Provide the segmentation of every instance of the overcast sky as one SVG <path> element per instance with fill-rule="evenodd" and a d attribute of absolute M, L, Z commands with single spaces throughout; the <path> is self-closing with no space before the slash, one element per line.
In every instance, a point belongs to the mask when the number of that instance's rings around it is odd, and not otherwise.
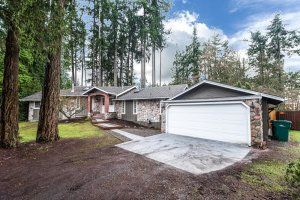
<path fill-rule="evenodd" d="M 183 50 L 186 45 L 191 42 L 193 26 L 196 26 L 198 35 L 201 41 L 205 40 L 216 33 L 220 34 L 224 39 L 228 39 L 231 47 L 238 51 L 242 57 L 246 56 L 246 51 L 248 44 L 244 41 L 250 37 L 250 31 L 265 30 L 276 13 L 280 13 L 284 22 L 289 29 L 295 29 L 300 31 L 300 0 L 174 0 L 172 8 L 164 24 L 171 32 L 167 40 L 167 47 L 162 54 L 162 78 L 164 83 L 171 82 L 171 70 L 176 50 Z M 293 56 L 285 59 L 285 71 L 300 71 L 300 56 Z M 151 60 L 146 66 L 146 77 L 148 82 L 151 82 Z M 135 72 L 138 79 L 140 78 L 140 64 L 135 64 Z M 157 54 L 157 63 L 156 76 L 158 82 L 159 74 L 159 55 Z"/>

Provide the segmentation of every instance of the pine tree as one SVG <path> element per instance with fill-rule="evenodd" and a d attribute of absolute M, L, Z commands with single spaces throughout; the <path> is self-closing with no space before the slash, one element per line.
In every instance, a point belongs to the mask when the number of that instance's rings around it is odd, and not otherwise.
<path fill-rule="evenodd" d="M 47 60 L 45 68 L 45 76 L 44 85 L 42 93 L 41 105 L 40 110 L 40 116 L 38 126 L 36 141 L 41 143 L 55 141 L 59 139 L 58 126 L 59 103 L 60 89 L 61 60 L 61 53 L 62 41 L 64 30 L 64 18 L 65 0 L 57 0 L 55 1 L 51 1 L 49 7 L 50 12 L 49 15 L 49 20 L 46 22 L 48 31 L 48 35 L 46 40 L 48 60 Z"/>

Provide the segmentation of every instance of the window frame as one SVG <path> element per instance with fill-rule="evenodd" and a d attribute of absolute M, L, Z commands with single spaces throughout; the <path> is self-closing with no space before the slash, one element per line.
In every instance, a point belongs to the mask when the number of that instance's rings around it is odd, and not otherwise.
<path fill-rule="evenodd" d="M 34 109 L 40 109 L 41 103 L 40 101 L 34 101 Z M 37 108 L 36 103 L 39 103 L 39 106 Z"/>
<path fill-rule="evenodd" d="M 138 109 L 137 100 L 133 100 L 133 114 L 137 114 L 138 113 Z"/>

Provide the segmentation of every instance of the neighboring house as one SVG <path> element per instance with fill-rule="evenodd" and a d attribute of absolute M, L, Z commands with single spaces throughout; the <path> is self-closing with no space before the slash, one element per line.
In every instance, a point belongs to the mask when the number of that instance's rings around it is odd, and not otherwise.
<path fill-rule="evenodd" d="M 74 89 L 61 90 L 60 95 L 62 99 L 67 97 L 67 101 L 60 101 L 67 105 L 62 105 L 63 111 L 76 112 L 73 118 L 78 117 L 91 116 L 96 115 L 106 119 L 117 118 L 137 123 L 146 126 L 160 128 L 161 121 L 160 118 L 160 109 L 161 101 L 166 100 L 182 92 L 187 89 L 187 85 L 170 85 L 172 86 L 153 87 L 149 87 L 139 90 L 134 86 L 114 87 L 74 87 Z M 21 101 L 28 102 L 28 121 L 35 121 L 39 119 L 39 113 L 41 97 L 41 92 L 39 92 L 21 99 Z M 59 117 L 62 119 L 67 119 L 60 111 Z M 72 109 L 67 109 L 70 105 L 76 108 Z"/>
<path fill-rule="evenodd" d="M 75 86 L 74 89 L 70 89 L 62 90 L 60 92 L 61 99 L 66 99 L 69 101 L 61 101 L 65 104 L 70 104 L 75 106 L 72 112 L 79 110 L 80 112 L 76 113 L 76 115 L 72 116 L 74 118 L 79 117 L 90 116 L 94 114 L 99 114 L 107 118 L 110 116 L 116 115 L 115 114 L 114 100 L 117 96 L 136 88 L 132 86 L 116 87 L 93 87 L 79 86 Z M 20 100 L 24 102 L 28 102 L 28 121 L 37 121 L 39 118 L 40 100 L 41 102 L 42 92 L 38 92 L 34 94 Z M 60 111 L 59 116 L 60 119 L 67 119 Z M 62 109 L 67 110 L 68 105 L 62 105 Z"/>
<path fill-rule="evenodd" d="M 185 91 L 164 102 L 162 110 L 162 131 L 169 133 L 201 138 L 209 139 L 227 142 L 252 145 L 264 146 L 267 142 L 269 129 L 269 112 L 285 100 L 275 96 L 234 87 L 210 81 L 202 81 Z"/>

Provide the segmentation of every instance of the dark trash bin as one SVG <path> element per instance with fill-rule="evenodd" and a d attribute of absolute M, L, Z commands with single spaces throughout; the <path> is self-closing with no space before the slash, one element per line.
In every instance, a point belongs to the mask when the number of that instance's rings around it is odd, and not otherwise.
<path fill-rule="evenodd" d="M 288 141 L 289 137 L 289 131 L 291 127 L 292 123 L 291 121 L 285 120 L 273 120 L 272 122 L 273 138 L 280 141 Z"/>

